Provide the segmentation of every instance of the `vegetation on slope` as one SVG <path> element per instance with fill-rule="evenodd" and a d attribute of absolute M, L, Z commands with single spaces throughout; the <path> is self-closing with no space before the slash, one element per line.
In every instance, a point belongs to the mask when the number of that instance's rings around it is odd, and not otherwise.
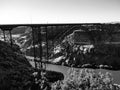
<path fill-rule="evenodd" d="M 25 56 L 21 54 L 20 48 L 16 45 L 14 45 L 12 46 L 5 42 L 1 41 L 0 42 L 0 90 L 28 90 L 30 88 L 34 88 L 32 87 L 36 88 L 37 84 L 35 84 L 35 79 L 36 78 L 41 81 L 40 84 L 40 86 L 42 82 L 42 78 L 41 74 L 37 74 L 39 75 L 35 77 L 33 75 L 33 73 L 36 71 L 41 73 L 41 70 L 36 70 L 33 68 L 32 67 L 28 61 L 25 57 Z M 46 80 L 47 79 L 46 83 L 52 83 L 59 80 L 63 80 L 64 79 L 64 75 L 62 73 L 53 71 L 46 71 L 45 76 Z M 38 86 L 40 87 L 39 84 Z M 36 85 L 35 87 L 34 85 L 35 85 Z"/>
<path fill-rule="evenodd" d="M 13 45 L 12 49 L 10 45 L 4 42 L 0 41 L 0 90 L 20 90 L 26 85 L 29 80 L 31 76 L 30 76 L 32 72 L 32 68 L 28 61 L 27 60 L 23 55 L 21 55 L 18 47 L 14 45 Z"/>

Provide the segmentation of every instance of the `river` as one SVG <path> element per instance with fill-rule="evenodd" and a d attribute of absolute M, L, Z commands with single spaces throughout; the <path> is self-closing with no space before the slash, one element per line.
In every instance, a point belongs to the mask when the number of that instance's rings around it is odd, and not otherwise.
<path fill-rule="evenodd" d="M 95 72 L 99 73 L 98 72 L 104 73 L 108 72 L 112 74 L 113 80 L 113 82 L 120 85 L 120 70 L 118 71 L 109 70 L 101 69 L 95 69 Z M 47 64 L 46 66 L 47 70 L 51 70 L 61 72 L 64 74 L 65 78 L 66 78 L 68 69 L 70 69 L 70 67 L 69 67 L 58 65 Z M 81 68 L 80 67 L 80 69 L 81 69 Z"/>
<path fill-rule="evenodd" d="M 49 70 L 60 72 L 64 74 L 64 75 L 66 79 L 67 73 L 67 72 L 70 68 L 70 67 L 58 65 L 48 64 L 46 64 L 46 69 Z M 113 83 L 118 84 L 120 85 L 120 70 L 116 71 L 111 70 L 99 69 L 95 69 L 95 72 L 99 73 L 98 72 L 104 73 L 108 72 L 112 74 L 113 79 Z M 30 61 L 31 64 L 34 68 L 34 62 Z M 81 69 L 81 68 L 80 67 L 80 69 Z"/>

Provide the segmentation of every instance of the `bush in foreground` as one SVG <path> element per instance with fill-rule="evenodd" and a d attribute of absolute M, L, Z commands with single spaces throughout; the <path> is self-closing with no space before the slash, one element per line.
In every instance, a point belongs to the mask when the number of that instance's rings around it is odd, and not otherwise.
<path fill-rule="evenodd" d="M 59 81 L 55 82 L 52 86 L 52 90 L 120 90 L 120 88 L 114 86 L 113 84 L 113 80 L 111 74 L 107 72 L 106 74 L 98 73 L 99 74 L 95 73 L 95 71 L 94 70 L 84 69 L 77 70 L 75 69 L 70 69 L 68 73 L 67 78 L 63 81 Z"/>
<path fill-rule="evenodd" d="M 29 63 L 26 58 L 22 55 L 21 56 L 20 50 L 16 47 L 18 46 L 13 45 L 12 48 L 8 43 L 1 41 L 0 42 L 0 90 L 23 90 L 23 89 L 25 86 L 30 80 L 31 79 L 31 75 L 34 70 Z"/>

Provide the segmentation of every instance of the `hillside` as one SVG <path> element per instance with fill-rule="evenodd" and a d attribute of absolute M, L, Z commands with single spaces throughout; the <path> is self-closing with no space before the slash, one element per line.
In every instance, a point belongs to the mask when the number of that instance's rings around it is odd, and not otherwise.
<path fill-rule="evenodd" d="M 84 67 L 89 68 L 103 68 L 107 69 L 120 70 L 120 46 L 116 44 L 109 44 L 91 45 L 93 44 L 89 45 L 77 45 L 72 42 L 74 41 L 71 35 L 68 35 L 60 44 L 54 47 L 54 53 L 53 51 L 52 56 L 50 62 L 50 63 L 62 65 L 73 67 L 84 68 Z"/>
<path fill-rule="evenodd" d="M 4 42 L 0 41 L 0 90 L 20 90 L 20 88 L 24 87 L 24 86 L 29 80 L 31 76 L 30 76 L 32 73 L 32 68 L 28 61 L 27 60 L 23 55 L 21 55 L 18 47 L 14 45 L 12 49 L 11 46 L 8 44 Z"/>

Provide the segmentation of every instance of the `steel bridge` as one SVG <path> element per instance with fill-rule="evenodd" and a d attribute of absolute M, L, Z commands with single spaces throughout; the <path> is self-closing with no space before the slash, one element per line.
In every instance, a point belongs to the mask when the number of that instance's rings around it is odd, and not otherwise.
<path fill-rule="evenodd" d="M 13 39 L 11 31 L 15 28 L 21 26 L 27 26 L 32 28 L 32 33 L 33 45 L 34 51 L 33 49 L 34 57 L 35 67 L 37 70 L 38 66 L 37 68 L 37 63 L 39 64 L 41 69 L 43 68 L 42 65 L 43 64 L 42 61 L 42 48 L 43 50 L 42 46 L 41 31 L 42 29 L 40 28 L 44 27 L 45 29 L 46 36 L 45 34 L 46 38 L 46 53 L 47 51 L 46 56 L 47 61 L 48 59 L 48 27 L 51 26 L 69 26 L 69 30 L 68 28 L 65 32 L 61 32 L 57 37 L 54 38 L 60 38 L 64 37 L 66 33 L 70 32 L 71 30 L 76 28 L 77 27 L 81 28 L 85 30 L 87 30 L 89 29 L 83 26 L 86 25 L 88 26 L 93 25 L 102 25 L 99 23 L 69 23 L 65 24 L 2 24 L 1 23 L 0 28 L 3 32 L 4 41 L 6 41 L 6 33 L 5 35 L 6 31 L 9 31 L 10 40 L 11 48 L 13 45 Z M 39 38 L 38 36 L 39 49 L 40 55 L 39 56 L 40 60 L 39 61 L 37 60 L 36 59 L 35 43 L 35 31 L 38 30 L 39 32 L 38 34 Z"/>

